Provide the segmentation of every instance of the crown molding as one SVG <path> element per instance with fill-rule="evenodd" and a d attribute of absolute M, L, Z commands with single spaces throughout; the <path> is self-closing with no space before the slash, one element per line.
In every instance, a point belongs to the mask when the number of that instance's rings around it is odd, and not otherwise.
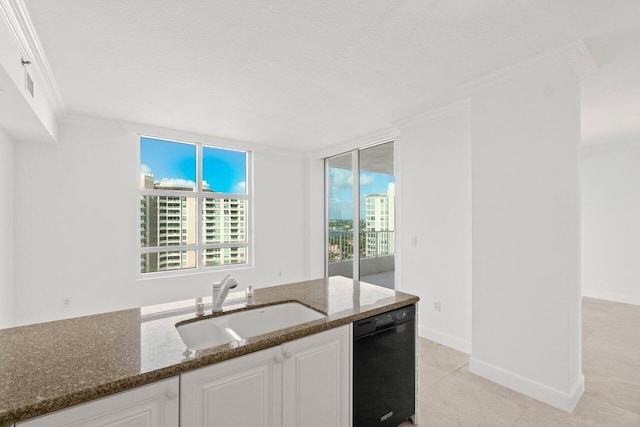
<path fill-rule="evenodd" d="M 309 152 L 307 156 L 308 159 L 320 159 L 330 157 L 348 152 L 359 148 L 363 148 L 392 140 L 396 138 L 400 135 L 400 131 L 396 127 L 391 126 L 379 130 L 353 139 L 347 140 L 337 144 L 315 151 Z"/>
<path fill-rule="evenodd" d="M 126 132 L 140 136 L 145 136 L 154 138 L 165 139 L 210 145 L 222 148 L 245 150 L 254 152 L 280 156 L 303 160 L 307 157 L 304 152 L 273 147 L 268 145 L 203 134 L 199 133 L 167 128 L 159 126 L 121 120 L 117 122 Z M 105 119 L 86 117 L 74 116 L 75 119 L 84 120 L 110 120 Z"/>
<path fill-rule="evenodd" d="M 56 116 L 60 117 L 65 114 L 65 108 L 62 96 L 55 80 L 52 70 L 41 45 L 30 17 L 26 6 L 22 0 L 0 0 L 0 14 L 6 22 L 26 60 L 31 61 L 30 67 L 33 71 L 34 76 L 41 84 L 42 90 Z"/>
<path fill-rule="evenodd" d="M 469 98 L 465 98 L 465 99 L 447 104 L 409 117 L 392 122 L 392 125 L 397 128 L 401 128 L 416 123 L 441 120 L 446 118 L 464 113 L 469 112 L 471 104 Z"/>
<path fill-rule="evenodd" d="M 598 153 L 605 152 L 609 152 L 624 149 L 635 149 L 640 148 L 640 138 L 638 139 L 633 139 L 621 140 L 609 142 L 605 142 L 596 144 L 588 145 L 583 145 L 581 148 L 581 154 L 585 155 Z"/>
<path fill-rule="evenodd" d="M 569 66 L 580 78 L 597 69 L 597 65 L 588 49 L 582 40 L 579 40 L 559 48 L 511 65 L 459 86 L 459 90 L 465 94 L 479 90 L 496 84 L 524 73 L 551 65 L 563 60 L 568 60 Z"/>
<path fill-rule="evenodd" d="M 309 152 L 307 157 L 310 159 L 320 159 L 330 157 L 348 152 L 356 149 L 378 144 L 396 139 L 401 133 L 400 128 L 416 123 L 440 120 L 470 111 L 470 99 L 466 98 L 461 100 L 402 119 L 392 122 L 390 126 L 365 135 L 336 144 L 320 150 Z"/>

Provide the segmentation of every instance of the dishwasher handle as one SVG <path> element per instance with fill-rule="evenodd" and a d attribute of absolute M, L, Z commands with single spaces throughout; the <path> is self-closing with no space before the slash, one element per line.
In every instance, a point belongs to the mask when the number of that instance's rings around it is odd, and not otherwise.
<path fill-rule="evenodd" d="M 415 305 L 408 306 L 354 322 L 353 333 L 354 339 L 386 329 L 411 321 L 415 320 Z"/>

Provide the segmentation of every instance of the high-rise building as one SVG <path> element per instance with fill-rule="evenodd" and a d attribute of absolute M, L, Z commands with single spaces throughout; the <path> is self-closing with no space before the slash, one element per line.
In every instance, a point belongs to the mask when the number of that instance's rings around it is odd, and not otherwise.
<path fill-rule="evenodd" d="M 196 251 L 189 251 L 171 250 L 171 246 L 196 245 L 196 199 L 192 197 L 144 195 L 141 201 L 141 246 L 146 247 L 166 247 L 167 251 L 143 254 L 141 261 L 141 272 L 161 271 L 192 268 L 196 268 Z M 150 189 L 181 190 L 192 190 L 192 188 L 179 188 L 163 186 L 155 183 L 152 175 L 141 175 L 142 188 Z"/>
<path fill-rule="evenodd" d="M 229 243 L 246 241 L 246 200 L 241 199 L 221 198 L 223 199 L 206 198 L 203 202 L 202 226 L 204 243 Z M 204 266 L 209 266 L 235 264 L 246 262 L 246 247 L 225 247 L 223 248 L 213 248 L 204 250 L 203 261 Z"/>
<path fill-rule="evenodd" d="M 197 244 L 197 198 L 193 196 L 159 195 L 144 195 L 141 199 L 140 223 L 141 229 L 141 247 L 166 247 L 167 251 L 144 253 L 141 259 L 141 273 L 193 268 L 197 265 L 197 250 L 171 250 L 171 247 Z M 226 198 L 205 198 L 202 202 L 202 235 L 200 240 L 202 244 L 211 244 L 241 242 L 246 242 L 246 200 Z M 203 249 L 202 260 L 203 266 L 210 266 L 246 263 L 246 247 L 219 247 Z M 145 189 L 155 189 L 192 191 L 193 188 L 170 187 L 155 183 L 152 175 L 141 175 L 141 186 Z"/>
<path fill-rule="evenodd" d="M 394 183 L 389 183 L 387 194 L 377 194 L 367 195 L 365 199 L 365 234 L 366 238 L 365 243 L 365 256 L 370 257 L 395 253 L 394 235 L 395 223 L 395 187 Z"/>

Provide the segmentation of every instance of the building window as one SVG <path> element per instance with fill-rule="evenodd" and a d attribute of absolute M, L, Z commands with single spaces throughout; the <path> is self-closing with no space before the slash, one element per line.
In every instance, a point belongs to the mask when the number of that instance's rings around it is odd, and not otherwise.
<path fill-rule="evenodd" d="M 199 144 L 162 140 L 147 137 L 140 137 L 140 273 L 145 274 L 187 270 L 189 271 L 250 265 L 251 248 L 250 217 L 251 196 L 249 190 L 251 152 L 225 149 Z"/>

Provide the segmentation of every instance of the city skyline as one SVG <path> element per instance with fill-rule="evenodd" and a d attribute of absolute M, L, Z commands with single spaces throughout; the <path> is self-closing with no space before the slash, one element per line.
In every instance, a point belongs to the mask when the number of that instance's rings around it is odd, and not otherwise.
<path fill-rule="evenodd" d="M 201 267 L 247 263 L 246 212 L 246 200 L 231 198 L 204 198 L 202 204 L 201 226 L 197 227 L 197 205 L 195 197 L 187 196 L 163 195 L 154 195 L 142 196 L 140 202 L 140 214 L 141 248 L 154 248 L 158 250 L 141 254 L 141 273 L 197 268 L 198 263 L 197 256 L 201 259 Z M 239 243 L 234 247 L 201 247 L 197 249 L 180 249 L 179 246 L 195 245 L 199 237 L 201 246 L 220 243 Z M 141 184 L 143 189 L 155 189 L 156 186 L 150 176 L 141 176 Z"/>

